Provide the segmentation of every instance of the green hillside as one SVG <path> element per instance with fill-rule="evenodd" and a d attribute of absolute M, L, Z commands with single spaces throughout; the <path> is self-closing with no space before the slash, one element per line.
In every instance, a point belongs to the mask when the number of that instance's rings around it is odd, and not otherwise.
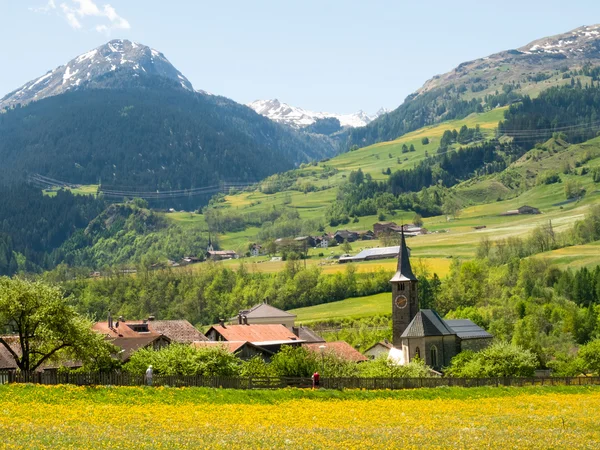
<path fill-rule="evenodd" d="M 355 298 L 324 304 L 290 310 L 289 312 L 297 315 L 297 322 L 307 324 L 317 321 L 328 320 L 335 321 L 343 319 L 367 317 L 378 315 L 391 314 L 391 308 L 390 293 L 387 292 L 370 296 Z"/>

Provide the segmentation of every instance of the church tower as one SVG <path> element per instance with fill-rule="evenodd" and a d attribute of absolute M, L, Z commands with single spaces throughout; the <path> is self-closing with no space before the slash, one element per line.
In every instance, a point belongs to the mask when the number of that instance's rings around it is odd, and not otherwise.
<path fill-rule="evenodd" d="M 418 280 L 412 271 L 410 264 L 408 249 L 405 240 L 404 231 L 402 228 L 400 250 L 398 256 L 398 260 L 397 271 L 390 281 L 392 285 L 392 309 L 393 331 L 393 345 L 397 348 L 402 348 L 401 336 L 415 316 L 419 310 L 418 302 L 417 287 Z"/>

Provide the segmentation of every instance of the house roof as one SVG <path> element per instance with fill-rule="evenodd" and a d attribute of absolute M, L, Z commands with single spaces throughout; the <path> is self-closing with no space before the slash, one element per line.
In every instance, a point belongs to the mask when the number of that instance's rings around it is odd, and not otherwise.
<path fill-rule="evenodd" d="M 13 369 L 17 368 L 17 364 L 12 355 L 4 345 L 0 344 L 0 369 Z M 21 356 L 21 350 L 19 344 L 19 338 L 16 336 L 2 336 L 2 337 L 16 354 Z"/>
<path fill-rule="evenodd" d="M 197 341 L 190 344 L 196 348 L 208 348 L 220 346 L 224 348 L 231 353 L 234 353 L 240 350 L 245 346 L 253 348 L 263 353 L 272 354 L 272 352 L 246 341 L 219 341 L 221 342 L 213 341 Z"/>
<path fill-rule="evenodd" d="M 412 270 L 410 263 L 409 255 L 405 240 L 404 231 L 402 231 L 401 237 L 401 241 L 400 250 L 398 256 L 397 271 L 393 277 L 390 281 L 392 282 L 411 281 L 418 281 Z"/>
<path fill-rule="evenodd" d="M 358 234 L 358 233 L 354 231 L 344 230 L 337 230 L 335 234 L 336 235 L 343 237 L 357 236 Z"/>
<path fill-rule="evenodd" d="M 302 326 L 299 327 L 294 327 L 293 331 L 297 331 L 298 338 L 308 343 L 322 343 L 326 341 L 312 329 Z"/>
<path fill-rule="evenodd" d="M 388 349 L 392 349 L 393 347 L 393 345 L 389 342 L 385 341 L 381 341 L 377 343 L 368 348 L 365 352 L 366 353 L 375 348 L 380 346 L 384 347 Z"/>
<path fill-rule="evenodd" d="M 283 343 L 302 342 L 294 333 L 284 326 L 279 324 L 250 324 L 246 325 L 225 325 L 227 326 L 218 325 L 212 326 L 207 333 L 208 334 L 214 330 L 227 341 L 246 341 L 258 345 L 258 343 L 268 343 L 271 345 L 275 343 Z"/>
<path fill-rule="evenodd" d="M 122 361 L 127 361 L 135 351 L 150 346 L 156 341 L 163 340 L 170 341 L 166 336 L 155 334 L 157 335 L 150 335 L 139 337 L 125 337 L 107 338 L 114 345 L 118 347 L 122 350 L 119 355 Z"/>
<path fill-rule="evenodd" d="M 150 337 L 157 337 L 161 336 L 161 333 L 154 331 L 148 323 L 148 332 L 133 331 L 132 326 L 144 325 L 144 321 L 119 321 L 115 320 L 114 324 L 119 324 L 118 327 L 109 328 L 108 322 L 98 322 L 93 325 L 92 329 L 108 337 L 115 338 L 127 338 L 140 339 Z"/>
<path fill-rule="evenodd" d="M 332 354 L 338 357 L 346 360 L 358 362 L 367 361 L 367 357 L 352 347 L 351 345 L 344 341 L 335 341 L 337 342 L 316 343 L 304 344 L 310 351 L 317 352 L 321 351 L 320 346 L 325 345 L 324 354 Z"/>
<path fill-rule="evenodd" d="M 148 322 L 149 328 L 153 331 L 166 336 L 173 342 L 186 343 L 190 343 L 196 341 L 207 341 L 208 339 L 187 320 L 152 320 Z"/>
<path fill-rule="evenodd" d="M 450 320 L 444 320 L 447 326 L 454 330 L 459 338 L 463 340 L 474 339 L 480 339 L 493 338 L 493 336 L 470 320 L 466 319 L 454 319 Z"/>
<path fill-rule="evenodd" d="M 296 318 L 297 316 L 288 312 L 281 310 L 270 305 L 266 303 L 263 303 L 256 305 L 249 309 L 240 311 L 241 314 L 249 318 Z"/>
<path fill-rule="evenodd" d="M 454 335 L 457 333 L 452 329 L 451 329 L 437 313 L 435 310 L 425 309 L 419 311 L 415 316 L 401 336 L 402 338 L 418 337 L 435 336 Z"/>

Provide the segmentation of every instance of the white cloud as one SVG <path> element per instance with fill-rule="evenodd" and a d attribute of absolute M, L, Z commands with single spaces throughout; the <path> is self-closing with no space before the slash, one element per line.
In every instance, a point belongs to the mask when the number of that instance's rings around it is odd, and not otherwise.
<path fill-rule="evenodd" d="M 83 29 L 85 24 L 90 23 L 95 31 L 109 35 L 112 30 L 126 30 L 131 28 L 129 22 L 124 18 L 117 14 L 116 10 L 109 4 L 105 4 L 100 7 L 92 0 L 67 0 L 57 5 L 55 0 L 49 0 L 45 6 L 40 7 L 28 8 L 33 12 L 45 14 L 49 13 L 53 11 L 57 14 L 64 18 L 71 27 L 76 30 Z"/>

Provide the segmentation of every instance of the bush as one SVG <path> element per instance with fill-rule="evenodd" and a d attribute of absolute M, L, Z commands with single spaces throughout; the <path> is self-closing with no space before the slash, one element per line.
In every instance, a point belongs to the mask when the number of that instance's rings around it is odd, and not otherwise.
<path fill-rule="evenodd" d="M 533 376 L 538 364 L 536 356 L 530 351 L 526 350 L 519 346 L 505 342 L 499 341 L 494 343 L 485 349 L 478 352 L 466 351 L 462 352 L 453 358 L 449 367 L 446 372 L 447 375 L 457 377 L 468 377 L 472 378 L 524 376 L 526 377 Z"/>
<path fill-rule="evenodd" d="M 133 353 L 128 363 L 123 366 L 125 370 L 134 374 L 144 374 L 149 365 L 153 365 L 154 373 L 162 375 L 188 375 L 211 376 L 238 376 L 240 369 L 240 360 L 221 346 L 217 346 L 209 348 L 198 349 L 182 344 L 173 344 L 159 350 L 149 349 L 141 349 Z"/>
<path fill-rule="evenodd" d="M 421 378 L 430 376 L 429 370 L 423 361 L 419 359 L 415 359 L 406 365 L 400 366 L 390 362 L 385 355 L 384 355 L 371 361 L 360 364 L 359 371 L 361 377 L 372 378 Z"/>
<path fill-rule="evenodd" d="M 596 375 L 600 375 L 600 339 L 596 339 L 580 347 L 579 351 L 578 356 L 581 360 L 583 364 L 583 368 L 588 371 Z"/>

